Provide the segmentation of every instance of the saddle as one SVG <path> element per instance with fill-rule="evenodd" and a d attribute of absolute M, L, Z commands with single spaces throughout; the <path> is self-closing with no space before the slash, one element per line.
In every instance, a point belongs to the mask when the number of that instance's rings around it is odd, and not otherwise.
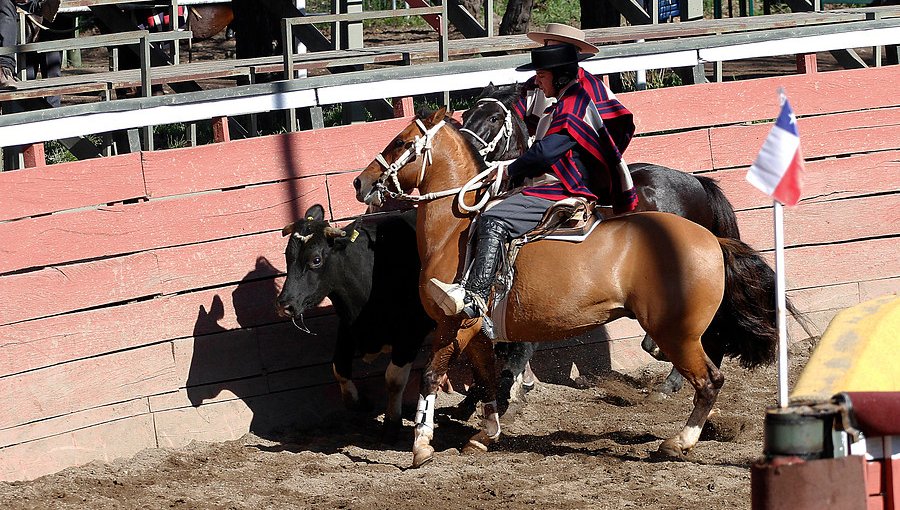
<path fill-rule="evenodd" d="M 508 293 L 515 278 L 515 262 L 519 251 L 525 244 L 544 239 L 560 240 L 577 243 L 583 241 L 600 224 L 602 216 L 601 208 L 594 203 L 580 197 L 571 197 L 556 202 L 546 211 L 538 225 L 523 236 L 510 241 L 507 246 L 506 253 L 493 285 L 490 312 L 497 335 L 496 341 L 504 341 L 506 337 L 505 328 L 505 311 Z M 467 255 L 466 267 L 471 263 Z"/>
<path fill-rule="evenodd" d="M 581 197 L 570 197 L 554 203 L 545 213 L 542 219 L 536 227 L 524 235 L 527 243 L 538 239 L 551 238 L 561 240 L 570 240 L 574 242 L 581 242 L 600 220 L 599 212 L 595 203 Z"/>

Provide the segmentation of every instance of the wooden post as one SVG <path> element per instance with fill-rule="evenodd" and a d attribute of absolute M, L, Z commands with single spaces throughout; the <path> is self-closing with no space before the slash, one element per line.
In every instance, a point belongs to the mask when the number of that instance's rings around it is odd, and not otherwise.
<path fill-rule="evenodd" d="M 409 97 L 395 98 L 393 100 L 394 118 L 400 118 L 410 117 L 415 114 L 414 107 L 413 98 L 408 96 Z"/>
<path fill-rule="evenodd" d="M 444 62 L 449 61 L 449 51 L 448 47 L 449 39 L 449 19 L 448 2 L 442 2 L 442 12 L 440 22 L 439 56 L 439 61 Z M 444 100 L 444 104 L 450 111 L 450 91 L 446 90 L 443 95 Z"/>
<path fill-rule="evenodd" d="M 223 117 L 216 117 L 212 119 L 212 123 L 213 143 L 227 142 L 230 141 L 230 137 L 228 121 L 228 117 L 221 116 Z"/>
<path fill-rule="evenodd" d="M 801 74 L 808 74 L 817 73 L 817 59 L 815 53 L 809 53 L 805 54 L 799 54 L 796 56 L 797 62 L 797 71 Z"/>
<path fill-rule="evenodd" d="M 875 67 L 881 67 L 883 58 L 882 50 L 882 46 L 873 46 L 873 58 Z M 881 18 L 880 13 L 874 12 L 866 12 L 866 20 L 877 20 Z"/>
<path fill-rule="evenodd" d="M 24 147 L 22 152 L 24 160 L 24 167 L 27 168 L 46 166 L 46 160 L 44 144 L 42 143 L 36 143 Z"/>
<path fill-rule="evenodd" d="M 883 58 L 883 65 L 897 65 L 900 61 L 900 45 L 885 45 L 885 52 Z"/>
<path fill-rule="evenodd" d="M 142 96 L 146 98 L 152 97 L 151 62 L 151 54 L 149 40 L 149 34 L 145 32 L 140 39 L 140 64 L 141 68 L 140 72 L 142 88 Z M 153 126 L 147 126 L 143 128 L 144 132 L 144 149 L 150 151 L 155 150 L 153 134 L 154 132 Z"/>
<path fill-rule="evenodd" d="M 179 15 L 179 7 L 178 0 L 171 0 L 171 7 L 170 24 L 169 29 L 174 33 L 179 30 L 179 24 L 180 20 Z M 180 60 L 180 39 L 175 39 L 172 43 L 173 52 L 172 59 L 172 63 L 175 65 L 179 64 Z"/>

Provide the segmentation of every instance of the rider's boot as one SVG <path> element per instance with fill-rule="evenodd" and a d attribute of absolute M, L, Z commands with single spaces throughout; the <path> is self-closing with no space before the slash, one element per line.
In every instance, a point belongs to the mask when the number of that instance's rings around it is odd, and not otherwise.
<path fill-rule="evenodd" d="M 462 315 L 469 318 L 482 318 L 482 331 L 492 340 L 496 338 L 493 323 L 487 314 L 490 291 L 501 262 L 505 245 L 509 238 L 509 231 L 506 222 L 492 217 L 481 217 L 476 224 L 476 255 L 464 287 L 458 284 L 448 284 L 432 278 L 428 286 L 428 293 L 448 316 Z"/>

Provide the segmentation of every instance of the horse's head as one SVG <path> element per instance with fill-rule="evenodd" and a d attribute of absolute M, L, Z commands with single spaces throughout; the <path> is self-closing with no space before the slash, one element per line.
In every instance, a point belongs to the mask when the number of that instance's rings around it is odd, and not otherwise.
<path fill-rule="evenodd" d="M 433 139 L 445 122 L 446 108 L 442 108 L 431 114 L 418 116 L 395 137 L 353 181 L 357 199 L 367 204 L 378 206 L 383 202 L 385 193 L 405 194 L 418 187 L 422 182 L 427 164 L 431 155 Z"/>
<path fill-rule="evenodd" d="M 519 87 L 515 85 L 503 87 L 496 87 L 491 83 L 482 91 L 473 107 L 463 113 L 463 125 L 461 131 L 471 142 L 485 160 L 496 161 L 515 158 L 522 154 L 527 146 L 527 130 L 520 118 L 511 111 L 519 96 Z"/>
<path fill-rule="evenodd" d="M 282 231 L 283 236 L 290 236 L 285 253 L 287 269 L 287 275 L 284 285 L 276 303 L 276 311 L 282 316 L 302 319 L 303 312 L 319 303 L 337 287 L 347 281 L 341 259 L 348 243 L 353 240 L 354 230 L 350 232 L 331 226 L 324 218 L 324 208 L 320 205 L 314 205 L 304 214 L 304 219 L 284 227 Z"/>

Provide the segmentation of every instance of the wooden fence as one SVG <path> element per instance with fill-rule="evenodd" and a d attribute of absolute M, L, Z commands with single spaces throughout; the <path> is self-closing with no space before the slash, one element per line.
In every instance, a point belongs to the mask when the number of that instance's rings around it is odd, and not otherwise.
<path fill-rule="evenodd" d="M 148 152 L 0 173 L 0 409 L 0 480 L 28 479 L 96 459 L 109 460 L 149 447 L 183 445 L 192 440 L 218 441 L 236 438 L 249 431 L 272 438 L 289 427 L 310 425 L 341 405 L 329 368 L 335 319 L 326 308 L 307 322 L 320 336 L 307 337 L 274 315 L 273 304 L 284 268 L 281 229 L 315 203 L 324 204 L 332 220 L 348 219 L 364 209 L 353 197 L 351 179 L 410 119 L 398 119 L 156 152 Z M 900 88 L 900 66 L 699 85 L 622 94 L 620 99 L 636 114 L 639 135 L 626 153 L 627 160 L 656 162 L 717 178 L 738 211 L 743 237 L 758 250 L 773 250 L 770 201 L 743 180 L 777 113 L 777 86 L 784 86 L 798 115 L 802 149 L 807 160 L 803 203 L 786 211 L 788 285 L 795 300 L 821 330 L 837 310 L 900 288 Z M 589 339 L 540 352 L 535 362 L 539 377 L 553 380 L 552 368 L 565 370 L 584 352 L 605 352 L 608 368 L 630 368 L 646 361 L 638 347 L 640 331 L 634 322 L 622 319 Z M 377 391 L 381 367 L 360 365 L 368 391 Z"/>

